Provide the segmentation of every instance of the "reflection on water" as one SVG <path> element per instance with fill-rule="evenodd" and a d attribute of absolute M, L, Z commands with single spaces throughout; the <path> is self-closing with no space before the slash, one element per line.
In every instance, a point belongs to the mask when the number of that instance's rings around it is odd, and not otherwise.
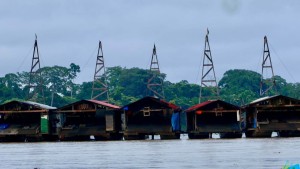
<path fill-rule="evenodd" d="M 299 146 L 300 148 L 300 138 L 278 138 L 256 139 L 245 138 L 239 139 L 216 139 L 190 140 L 185 136 L 180 140 L 170 140 L 166 141 L 156 140 L 132 141 L 78 142 L 52 142 L 30 143 L 0 143 L 1 161 L 1 168 L 271 168 L 281 168 L 288 161 L 291 163 L 300 163 Z"/>

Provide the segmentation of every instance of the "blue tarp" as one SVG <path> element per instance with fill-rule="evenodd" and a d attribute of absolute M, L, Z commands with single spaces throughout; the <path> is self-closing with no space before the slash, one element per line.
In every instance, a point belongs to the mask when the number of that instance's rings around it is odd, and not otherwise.
<path fill-rule="evenodd" d="M 5 129 L 9 127 L 9 124 L 0 124 L 0 130 L 1 130 Z"/>
<path fill-rule="evenodd" d="M 174 131 L 180 131 L 180 113 L 178 113 L 174 112 L 172 115 L 171 121 L 172 125 L 173 132 Z"/>
<path fill-rule="evenodd" d="M 122 109 L 126 111 L 128 110 L 128 106 L 127 106 Z"/>
<path fill-rule="evenodd" d="M 257 128 L 257 119 L 255 118 L 253 118 L 253 128 Z"/>

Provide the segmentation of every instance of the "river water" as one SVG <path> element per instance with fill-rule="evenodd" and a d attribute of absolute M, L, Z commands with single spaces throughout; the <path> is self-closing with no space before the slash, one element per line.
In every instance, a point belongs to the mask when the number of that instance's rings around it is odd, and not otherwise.
<path fill-rule="evenodd" d="M 296 164 L 300 163 L 300 138 L 277 138 L 255 139 L 246 138 L 236 139 L 216 139 L 190 140 L 185 136 L 180 140 L 154 140 L 132 141 L 110 141 L 68 142 L 51 142 L 29 143 L 0 143 L 0 149 L 1 155 L 0 164 L 0 168 L 95 168 L 201 168 L 228 169 L 239 168 L 237 169 L 247 168 L 256 169 L 261 168 L 278 169 L 284 166 L 286 162 Z"/>

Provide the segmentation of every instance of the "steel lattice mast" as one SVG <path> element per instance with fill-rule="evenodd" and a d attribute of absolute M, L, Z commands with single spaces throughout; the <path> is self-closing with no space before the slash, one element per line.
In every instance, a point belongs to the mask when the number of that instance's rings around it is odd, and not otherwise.
<path fill-rule="evenodd" d="M 39 96 L 41 95 L 42 97 L 43 102 L 45 103 L 45 102 L 42 79 L 40 69 L 40 62 L 38 46 L 37 39 L 37 35 L 35 35 L 35 40 L 33 53 L 32 62 L 31 68 L 29 76 L 29 88 L 27 100 L 30 100 L 37 101 Z"/>
<path fill-rule="evenodd" d="M 209 31 L 207 28 L 207 33 L 205 37 L 205 43 L 203 60 L 202 73 L 200 89 L 199 103 L 201 103 L 202 98 L 204 98 L 203 93 L 203 88 L 205 87 L 209 87 L 209 85 L 211 89 L 213 94 L 218 98 L 219 97 L 219 93 L 218 84 L 216 78 L 215 73 L 212 56 L 211 52 L 210 47 L 208 36 L 209 35 Z"/>
<path fill-rule="evenodd" d="M 273 68 L 271 59 L 269 47 L 267 38 L 265 35 L 264 40 L 264 49 L 263 54 L 262 71 L 260 85 L 260 96 L 268 95 L 268 92 L 273 88 L 274 88 L 276 92 L 276 83 L 275 81 Z M 264 72 L 268 71 L 266 70 L 271 70 L 272 76 L 270 79 L 265 79 L 264 81 Z M 264 89 L 265 85 L 264 87 L 265 82 L 271 82 L 272 84 L 266 89 Z"/>
<path fill-rule="evenodd" d="M 162 99 L 166 99 L 165 98 L 163 87 L 163 80 L 160 73 L 159 65 L 156 50 L 156 48 L 155 43 L 154 46 L 151 60 L 150 71 L 150 75 L 151 73 L 149 80 L 148 78 L 147 87 L 147 91 L 149 96 L 154 96 Z"/>
<path fill-rule="evenodd" d="M 102 99 L 102 101 L 107 101 L 108 103 L 109 97 L 107 81 L 106 73 L 105 69 L 103 53 L 101 40 L 100 42 L 99 40 L 99 44 L 97 57 L 95 69 L 94 78 L 92 89 L 91 99 Z"/>

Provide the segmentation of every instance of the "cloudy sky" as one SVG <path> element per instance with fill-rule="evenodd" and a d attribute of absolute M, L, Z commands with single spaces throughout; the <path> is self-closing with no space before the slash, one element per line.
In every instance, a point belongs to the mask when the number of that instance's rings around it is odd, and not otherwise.
<path fill-rule="evenodd" d="M 71 63 L 79 64 L 82 70 L 76 81 L 79 82 L 92 80 L 96 60 L 98 41 L 102 41 L 106 67 L 113 66 L 149 68 L 153 45 L 156 44 L 161 71 L 167 74 L 167 80 L 174 82 L 187 80 L 191 83 L 199 83 L 201 72 L 201 62 L 203 57 L 204 39 L 207 27 L 210 31 L 209 38 L 218 81 L 225 71 L 231 69 L 247 69 L 261 72 L 261 67 L 264 35 L 268 36 L 275 75 L 281 76 L 291 82 L 300 82 L 300 47 L 300 1 L 294 0 L 287 1 L 271 0 L 250 0 L 246 1 L 238 0 L 219 0 L 211 1 L 189 0 L 116 0 L 112 1 L 108 0 L 67 1 L 61 0 L 42 1 L 38 0 L 25 1 L 24 0 L 0 1 L 0 77 L 11 72 L 30 71 L 35 32 L 38 36 L 38 41 L 42 66 L 50 66 L 54 65 L 67 66 Z"/>

